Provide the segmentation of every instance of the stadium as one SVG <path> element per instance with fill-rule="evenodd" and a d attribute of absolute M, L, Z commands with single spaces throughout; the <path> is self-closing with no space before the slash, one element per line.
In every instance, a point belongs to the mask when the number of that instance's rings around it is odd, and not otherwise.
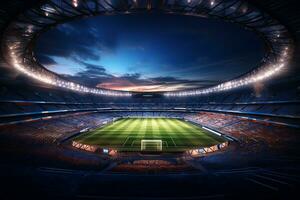
<path fill-rule="evenodd" d="M 291 0 L 70 0 L 9 0 L 0 6 L 0 155 L 1 199 L 35 198 L 40 199 L 287 199 L 297 195 L 300 184 L 300 42 L 300 16 L 296 1 Z"/>

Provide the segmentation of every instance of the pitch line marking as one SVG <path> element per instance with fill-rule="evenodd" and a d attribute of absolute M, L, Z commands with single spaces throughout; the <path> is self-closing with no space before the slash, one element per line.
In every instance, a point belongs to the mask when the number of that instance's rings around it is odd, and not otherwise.
<path fill-rule="evenodd" d="M 169 147 L 169 146 L 167 141 L 162 141 L 163 145 L 164 143 L 167 148 Z M 136 139 L 132 141 L 131 146 L 135 146 L 133 145 L 135 144 L 137 140 Z"/>
<path fill-rule="evenodd" d="M 166 141 L 162 141 L 162 143 L 165 143 L 167 148 L 169 147 L 168 144 L 168 142 Z"/>
<path fill-rule="evenodd" d="M 168 137 L 170 137 L 172 141 L 176 148 L 176 146 L 177 146 L 172 137 L 170 136 Z"/>
<path fill-rule="evenodd" d="M 136 140 L 133 140 L 131 144 L 131 148 L 133 146 Z"/>
<path fill-rule="evenodd" d="M 251 178 L 247 178 L 245 179 L 254 183 L 264 187 L 275 191 L 278 191 L 278 188 L 268 185 L 264 183 L 258 181 Z"/>
<path fill-rule="evenodd" d="M 274 182 L 280 183 L 286 185 L 290 185 L 288 183 L 283 181 L 268 177 L 260 175 L 255 174 L 254 176 L 259 177 L 264 179 L 273 181 Z"/>
<path fill-rule="evenodd" d="M 122 145 L 122 147 L 124 147 L 126 143 L 130 137 L 131 136 L 128 136 Z"/>

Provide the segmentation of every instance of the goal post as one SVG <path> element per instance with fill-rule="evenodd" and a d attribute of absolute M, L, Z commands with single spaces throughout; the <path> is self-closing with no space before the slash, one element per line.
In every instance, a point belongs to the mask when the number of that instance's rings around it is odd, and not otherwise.
<path fill-rule="evenodd" d="M 162 151 L 162 140 L 156 140 L 142 139 L 141 142 L 141 151 Z"/>

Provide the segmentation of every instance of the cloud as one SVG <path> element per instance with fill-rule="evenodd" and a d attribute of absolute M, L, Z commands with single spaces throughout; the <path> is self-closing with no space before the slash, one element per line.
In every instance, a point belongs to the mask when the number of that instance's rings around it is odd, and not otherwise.
<path fill-rule="evenodd" d="M 130 75 L 119 77 L 115 77 L 104 82 L 98 84 L 97 87 L 100 88 L 128 91 L 148 92 L 171 91 L 182 90 L 200 88 L 210 85 L 216 84 L 218 82 L 208 80 L 198 81 L 189 80 L 183 79 L 178 79 L 174 77 L 159 77 L 144 79 L 140 78 L 141 76 L 137 74 Z"/>
<path fill-rule="evenodd" d="M 111 74 L 106 71 L 104 67 L 80 61 L 79 60 L 80 64 L 85 66 L 85 70 L 79 72 L 74 75 L 63 75 L 67 78 L 73 81 L 81 83 L 86 85 L 90 87 L 94 87 L 107 89 L 127 91 L 148 92 L 170 91 L 190 89 L 200 88 L 216 84 L 218 83 L 215 81 L 207 80 L 195 81 L 197 80 L 180 79 L 175 77 L 169 76 L 164 76 L 147 78 L 143 78 L 142 74 L 138 73 L 128 73 L 121 76 L 116 76 Z"/>
<path fill-rule="evenodd" d="M 78 20 L 80 21 L 75 21 L 66 25 L 62 25 L 58 28 L 53 29 L 47 32 L 38 40 L 35 52 L 38 52 L 38 60 L 43 55 L 52 56 L 74 58 L 86 60 L 99 60 L 101 53 L 106 52 L 114 52 L 119 43 L 115 34 L 100 34 L 97 29 L 93 28 L 89 23 L 87 23 L 83 20 Z M 87 31 L 80 31 L 85 30 Z"/>
<path fill-rule="evenodd" d="M 64 77 L 68 79 L 90 87 L 94 87 L 101 82 L 106 81 L 109 79 L 113 78 L 113 75 L 109 74 L 103 66 L 96 65 L 88 63 L 78 60 L 75 59 L 76 62 L 85 67 L 85 69 L 79 72 L 74 75 L 66 75 L 68 74 L 63 75 Z"/>
<path fill-rule="evenodd" d="M 105 68 L 101 66 L 88 63 L 82 61 L 78 61 L 80 64 L 85 66 L 85 70 L 77 73 L 76 76 L 82 77 L 93 78 L 106 77 L 110 77 L 113 76 L 107 73 Z"/>
<path fill-rule="evenodd" d="M 215 73 L 215 69 L 216 70 L 224 71 L 224 65 L 225 66 L 228 66 L 232 68 L 232 66 L 239 66 L 242 64 L 244 64 L 244 62 L 247 58 L 247 56 L 241 56 L 243 57 L 238 57 L 220 60 L 209 61 L 208 59 L 201 60 L 199 59 L 193 62 L 189 63 L 186 64 L 187 67 L 182 66 L 181 68 L 170 67 L 172 68 L 169 71 L 170 74 L 181 74 L 185 73 L 196 74 L 200 74 L 197 72 L 201 71 L 202 74 L 207 71 L 213 73 Z M 221 67 L 219 66 L 223 66 L 223 67 Z"/>
<path fill-rule="evenodd" d="M 64 76 L 71 80 L 93 87 L 121 90 L 150 91 L 164 91 L 200 88 L 216 84 L 220 81 L 230 79 L 252 69 L 252 61 L 255 65 L 260 47 L 251 36 L 238 31 L 239 34 L 232 34 L 237 30 L 233 27 L 227 27 L 224 23 L 203 21 L 192 17 L 174 16 L 154 14 L 150 16 L 148 15 L 106 16 L 85 20 L 80 20 L 61 25 L 47 32 L 39 39 L 37 49 L 39 61 L 45 65 L 49 65 L 51 70 L 69 74 Z M 249 59 L 249 53 L 251 49 L 255 49 L 253 56 Z M 230 29 L 223 34 L 218 34 L 226 28 Z M 100 63 L 106 67 L 96 65 L 90 63 Z M 243 44 L 242 39 L 247 42 Z M 115 55 L 107 55 L 113 53 Z"/>
<path fill-rule="evenodd" d="M 41 64 L 47 66 L 52 66 L 57 64 L 54 59 L 53 59 L 50 57 L 46 55 L 40 54 L 38 54 L 38 59 Z"/>

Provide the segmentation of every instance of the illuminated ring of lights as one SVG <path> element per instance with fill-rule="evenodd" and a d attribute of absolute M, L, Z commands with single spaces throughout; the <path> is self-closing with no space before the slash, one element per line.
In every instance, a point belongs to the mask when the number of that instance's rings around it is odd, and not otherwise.
<path fill-rule="evenodd" d="M 13 65 L 16 69 L 33 78 L 52 85 L 69 89 L 76 91 L 103 95 L 122 96 L 130 96 L 132 92 L 126 92 L 87 87 L 64 79 L 57 74 L 48 70 L 40 64 L 35 57 L 33 51 L 34 44 L 39 35 L 50 28 L 74 19 L 89 16 L 100 15 L 125 14 L 143 12 L 157 12 L 181 14 L 207 18 L 209 17 L 221 19 L 238 24 L 258 34 L 263 40 L 266 48 L 266 52 L 259 66 L 235 79 L 210 87 L 203 89 L 197 89 L 186 91 L 165 92 L 164 95 L 169 96 L 178 96 L 199 95 L 228 90 L 264 80 L 280 72 L 286 65 L 292 51 L 293 41 L 286 27 L 269 15 L 255 8 L 245 0 L 184 0 L 180 1 L 168 0 L 72 0 L 48 0 L 43 4 L 30 9 L 21 14 L 13 21 L 8 26 L 3 37 L 3 52 L 8 62 Z"/>

